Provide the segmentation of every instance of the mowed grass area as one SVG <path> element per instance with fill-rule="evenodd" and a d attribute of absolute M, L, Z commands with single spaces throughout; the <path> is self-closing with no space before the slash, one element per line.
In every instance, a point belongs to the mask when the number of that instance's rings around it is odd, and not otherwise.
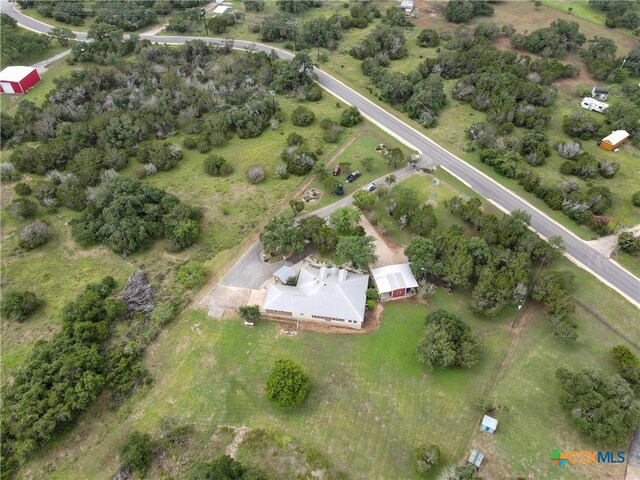
<path fill-rule="evenodd" d="M 557 402 L 558 386 L 553 376 L 558 365 L 573 368 L 596 366 L 611 374 L 606 350 L 621 340 L 587 314 L 577 313 L 580 339 L 570 347 L 551 337 L 551 329 L 541 310 L 528 305 L 517 330 L 510 328 L 515 309 L 507 309 L 498 318 L 482 319 L 468 313 L 468 292 L 449 294 L 440 288 L 428 306 L 410 300 L 386 304 L 380 330 L 367 335 L 332 335 L 303 331 L 293 338 L 281 335 L 277 323 L 263 322 L 249 330 L 237 319 L 215 320 L 198 310 L 187 311 L 166 329 L 147 353 L 146 362 L 154 375 L 155 383 L 116 412 L 94 409 L 82 417 L 77 428 L 25 467 L 24 475 L 42 478 L 109 478 L 118 465 L 113 452 L 131 429 L 154 432 L 162 418 L 173 417 L 196 428 L 198 434 L 188 450 L 196 457 L 208 459 L 220 452 L 218 435 L 214 435 L 218 424 L 276 429 L 297 443 L 323 451 L 337 468 L 348 472 L 352 478 L 417 478 L 412 465 L 412 448 L 418 443 L 437 443 L 443 448 L 443 464 L 462 462 L 471 447 L 481 448 L 487 455 L 483 468 L 487 478 L 511 478 L 520 475 L 554 479 L 566 478 L 566 471 L 554 469 L 548 460 L 553 448 L 596 450 L 600 447 L 578 435 Z M 480 337 L 482 351 L 480 364 L 469 370 L 425 371 L 412 354 L 427 313 L 438 307 L 460 314 Z M 299 409 L 283 411 L 266 400 L 263 386 L 275 358 L 292 357 L 303 365 L 313 384 L 309 396 Z M 477 428 L 482 414 L 473 405 L 479 397 L 487 397 L 506 407 L 494 413 L 501 423 L 495 436 L 484 435 Z M 573 478 L 600 479 L 618 471 L 607 466 L 589 468 L 571 465 Z M 638 311 L 606 289 L 601 295 L 620 316 Z M 578 292 L 599 287 L 594 278 L 579 278 Z M 259 460 L 245 453 L 242 460 L 250 464 Z M 558 266 L 572 269 L 580 277 L 576 267 L 567 262 Z M 638 335 L 638 326 L 629 324 Z M 261 469 L 273 466 L 260 463 Z"/>
<path fill-rule="evenodd" d="M 543 5 L 565 12 L 573 16 L 578 17 L 594 24 L 605 27 L 606 13 L 590 6 L 588 1 L 580 0 L 542 0 Z M 634 35 L 632 30 L 626 28 L 616 27 L 616 30 L 630 36 Z"/>
<path fill-rule="evenodd" d="M 72 238 L 69 222 L 80 214 L 63 208 L 57 214 L 47 214 L 44 207 L 39 206 L 36 217 L 50 221 L 54 235 L 48 244 L 31 252 L 25 252 L 18 245 L 18 233 L 27 221 L 20 222 L 9 216 L 4 209 L 0 214 L 2 232 L 1 261 L 3 273 L 1 286 L 3 290 L 13 288 L 31 290 L 46 301 L 46 305 L 24 323 L 2 322 L 2 355 L 0 363 L 6 376 L 20 364 L 34 339 L 47 338 L 60 328 L 60 309 L 84 288 L 85 283 L 99 280 L 106 275 L 112 275 L 122 288 L 128 275 L 139 268 L 146 268 L 159 278 L 187 260 L 195 258 L 205 262 L 212 281 L 222 275 L 247 248 L 246 243 L 257 236 L 261 225 L 287 205 L 285 199 L 296 192 L 306 178 L 292 176 L 286 180 L 275 179 L 274 168 L 281 163 L 280 152 L 285 148 L 287 136 L 294 131 L 304 134 L 309 148 L 323 147 L 319 161 L 326 160 L 356 133 L 358 129 L 346 129 L 340 144 L 323 144 L 319 118 L 338 119 L 341 112 L 335 99 L 325 93 L 322 101 L 304 104 L 313 111 L 318 119 L 312 126 L 301 129 L 292 125 L 288 119 L 291 111 L 299 104 L 296 100 L 283 97 L 277 98 L 286 116 L 277 131 L 266 129 L 259 138 L 244 140 L 234 137 L 225 146 L 214 149 L 209 153 L 223 155 L 236 169 L 230 177 L 216 178 L 204 174 L 203 163 L 206 155 L 183 149 L 184 159 L 171 171 L 158 173 L 142 180 L 178 196 L 181 200 L 204 210 L 199 241 L 195 246 L 177 254 L 165 252 L 163 241 L 157 242 L 149 249 L 124 258 L 103 247 L 80 249 Z M 41 104 L 53 84 L 54 73 L 69 74 L 72 68 L 62 61 L 54 64 L 41 83 L 25 96 L 17 99 Z M 267 170 L 267 180 L 258 186 L 249 184 L 245 176 L 246 169 L 252 164 L 263 164 Z M 2 186 L 2 205 L 7 206 L 16 196 L 11 183 Z M 129 166 L 120 174 L 131 175 L 141 165 L 130 159 Z M 39 178 L 35 176 L 23 176 L 22 180 L 33 185 Z M 167 139 L 180 145 L 185 136 L 181 135 Z M 1 157 L 4 162 L 10 157 L 10 150 L 4 150 Z M 382 134 L 375 126 L 368 125 L 369 130 Z"/>

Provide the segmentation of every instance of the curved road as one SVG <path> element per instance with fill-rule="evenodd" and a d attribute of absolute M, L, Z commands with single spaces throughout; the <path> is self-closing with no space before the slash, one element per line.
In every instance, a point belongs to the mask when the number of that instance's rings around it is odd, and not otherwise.
<path fill-rule="evenodd" d="M 567 256 L 575 263 L 621 294 L 635 305 L 640 307 L 640 280 L 622 267 L 608 259 L 544 213 L 464 161 L 437 144 L 415 129 L 322 70 L 316 69 L 319 84 L 330 93 L 348 104 L 357 106 L 363 115 L 399 140 L 420 152 L 462 181 L 480 195 L 486 198 L 505 211 L 523 210 L 531 214 L 531 227 L 543 237 L 548 238 L 558 235 L 564 239 Z M 50 30 L 50 26 L 26 16 L 15 10 L 7 0 L 1 0 L 0 4 L 1 10 L 16 19 L 21 26 L 44 34 Z M 141 35 L 141 38 L 160 43 L 181 44 L 190 40 L 199 39 L 219 44 L 224 39 L 212 38 Z M 275 51 L 281 58 L 290 59 L 294 56 L 290 53 L 273 47 L 240 40 L 236 40 L 233 47 L 243 49 L 250 47 L 260 51 Z M 77 31 L 77 40 L 86 40 L 86 34 Z"/>

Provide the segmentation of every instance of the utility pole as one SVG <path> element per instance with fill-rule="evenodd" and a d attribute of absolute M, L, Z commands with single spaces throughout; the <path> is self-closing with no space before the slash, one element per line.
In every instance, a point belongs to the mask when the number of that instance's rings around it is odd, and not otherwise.
<path fill-rule="evenodd" d="M 206 22 L 205 14 L 206 12 L 204 7 L 201 7 L 200 12 L 200 16 L 203 21 L 205 27 L 206 35 L 207 36 L 209 36 L 208 29 L 207 20 Z"/>
<path fill-rule="evenodd" d="M 529 294 L 535 284 L 535 282 L 541 270 L 545 263 L 546 259 L 549 254 L 551 250 L 548 250 L 543 258 L 530 286 L 527 290 L 522 300 L 518 306 L 518 309 L 514 317 L 511 327 L 514 328 L 516 324 L 521 310 L 524 305 Z"/>

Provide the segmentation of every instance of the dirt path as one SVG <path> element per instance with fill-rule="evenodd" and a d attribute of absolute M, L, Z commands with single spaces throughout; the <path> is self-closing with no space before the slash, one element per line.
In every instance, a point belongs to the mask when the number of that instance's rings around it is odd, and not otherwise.
<path fill-rule="evenodd" d="M 231 444 L 227 448 L 226 452 L 231 458 L 235 459 L 236 455 L 237 455 L 239 446 L 242 442 L 245 436 L 251 429 L 245 426 L 235 427 L 235 435 L 233 440 Z"/>
<path fill-rule="evenodd" d="M 406 261 L 403 253 L 403 249 L 396 243 L 391 244 L 391 241 L 387 242 L 374 226 L 370 222 L 366 216 L 362 216 L 361 224 L 367 234 L 373 237 L 375 242 L 375 252 L 378 257 L 377 261 L 370 266 L 376 267 L 401 263 L 405 263 Z"/>
<path fill-rule="evenodd" d="M 615 251 L 617 247 L 618 236 L 622 233 L 630 231 L 635 233 L 640 232 L 640 225 L 636 225 L 636 226 L 624 229 L 622 229 L 616 233 L 608 236 L 602 237 L 596 240 L 584 242 L 586 243 L 606 257 L 610 257 Z"/>

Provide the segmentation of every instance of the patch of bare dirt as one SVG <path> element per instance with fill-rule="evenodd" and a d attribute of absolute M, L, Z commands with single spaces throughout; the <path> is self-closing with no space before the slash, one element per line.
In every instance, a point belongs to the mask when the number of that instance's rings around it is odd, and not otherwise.
<path fill-rule="evenodd" d="M 244 439 L 244 437 L 251 429 L 245 426 L 235 428 L 235 434 L 232 442 L 227 448 L 226 452 L 230 457 L 235 459 L 238 452 L 238 448 Z"/>

